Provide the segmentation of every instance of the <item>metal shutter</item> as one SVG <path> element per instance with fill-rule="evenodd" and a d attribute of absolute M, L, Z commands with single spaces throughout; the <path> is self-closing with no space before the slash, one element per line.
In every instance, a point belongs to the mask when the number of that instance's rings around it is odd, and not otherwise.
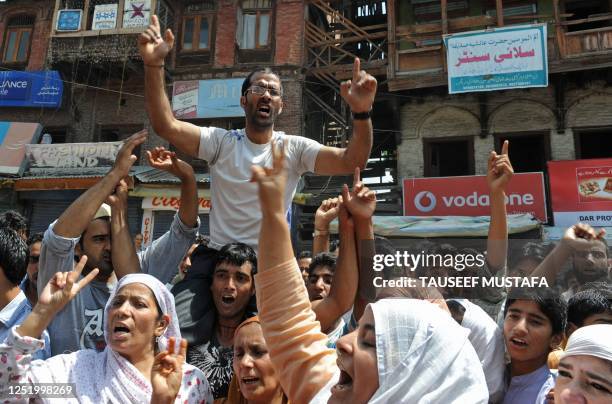
<path fill-rule="evenodd" d="M 72 200 L 36 200 L 32 202 L 32 207 L 30 219 L 30 234 L 38 232 L 44 232 L 52 222 L 59 218 L 59 217 L 68 207 L 72 202 Z"/>

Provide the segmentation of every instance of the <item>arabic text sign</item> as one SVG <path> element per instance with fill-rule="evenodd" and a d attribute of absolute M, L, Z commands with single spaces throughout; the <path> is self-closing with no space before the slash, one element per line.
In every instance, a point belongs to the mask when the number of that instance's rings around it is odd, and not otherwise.
<path fill-rule="evenodd" d="M 173 94 L 173 110 L 176 116 L 180 118 L 207 118 L 230 117 L 239 117 L 244 116 L 244 111 L 240 105 L 241 87 L 244 79 L 239 78 L 235 79 L 220 79 L 183 82 L 175 82 Z"/>
<path fill-rule="evenodd" d="M 106 167 L 112 167 L 115 161 L 116 156 L 123 142 L 101 142 L 97 143 L 79 143 L 57 144 L 39 144 L 26 146 L 26 153 L 31 171 L 38 172 L 48 169 L 65 168 L 83 168 Z"/>
<path fill-rule="evenodd" d="M 77 9 L 65 9 L 61 10 L 58 10 L 57 19 L 56 30 L 61 32 L 72 31 L 79 31 L 80 29 L 83 10 Z"/>
<path fill-rule="evenodd" d="M 4 122 L 0 122 L 0 173 L 7 174 L 16 174 L 20 175 L 25 167 L 23 162 L 27 144 L 37 141 L 42 128 L 40 124 L 36 123 Z"/>
<path fill-rule="evenodd" d="M 570 226 L 578 222 L 582 222 L 595 226 L 612 226 L 612 159 L 591 159 L 587 160 L 551 161 L 547 163 L 549 172 L 553 214 L 556 226 Z"/>
<path fill-rule="evenodd" d="M 445 177 L 404 179 L 403 183 L 404 201 L 404 215 L 409 216 L 479 216 L 490 215 L 490 207 L 489 192 L 485 176 L 460 176 L 456 177 Z M 542 173 L 516 173 L 507 187 L 506 196 L 507 211 L 511 214 L 522 213 L 531 213 L 534 217 L 543 222 L 547 222 L 545 193 Z"/>
<path fill-rule="evenodd" d="M 149 25 L 150 14 L 151 8 L 151 0 L 125 0 L 124 8 L 123 23 L 123 28 L 134 27 L 145 27 Z"/>
<path fill-rule="evenodd" d="M 57 108 L 61 106 L 62 95 L 63 91 L 63 84 L 57 71 L 0 71 L 0 107 L 6 106 L 11 107 L 38 107 Z"/>
<path fill-rule="evenodd" d="M 546 87 L 548 83 L 547 58 L 546 25 L 530 25 L 482 31 L 476 31 L 445 36 L 444 41 L 447 52 L 449 93 L 458 93 L 478 91 L 488 91 L 517 88 L 536 87 Z"/>
<path fill-rule="evenodd" d="M 117 8 L 118 4 L 100 4 L 95 6 L 93 17 L 92 26 L 92 30 L 114 29 L 116 26 L 117 12 Z"/>

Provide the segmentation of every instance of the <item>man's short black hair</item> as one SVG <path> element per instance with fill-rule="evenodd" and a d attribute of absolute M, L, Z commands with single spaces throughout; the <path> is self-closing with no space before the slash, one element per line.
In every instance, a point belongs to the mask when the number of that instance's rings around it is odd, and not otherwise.
<path fill-rule="evenodd" d="M 0 266 L 4 274 L 4 275 L 13 286 L 17 286 L 24 277 L 26 273 L 28 252 L 26 244 L 20 236 L 13 230 L 9 228 L 0 228 Z"/>
<path fill-rule="evenodd" d="M 220 249 L 216 256 L 214 268 L 215 267 L 222 263 L 227 263 L 238 266 L 241 266 L 247 262 L 251 263 L 251 275 L 257 274 L 257 259 L 255 251 L 249 246 L 243 243 L 236 242 L 234 243 L 226 244 Z"/>
<path fill-rule="evenodd" d="M 280 87 L 282 95 L 282 83 L 279 75 L 272 70 L 271 68 L 267 67 L 258 67 L 251 71 L 245 79 L 242 84 L 241 91 L 241 95 L 244 96 L 246 95 L 247 91 L 251 85 L 251 82 L 254 75 L 258 73 L 271 74 L 276 75 L 279 80 Z"/>
<path fill-rule="evenodd" d="M 336 257 L 329 253 L 325 252 L 321 252 L 313 257 L 308 269 L 308 273 L 310 274 L 318 267 L 329 267 L 332 273 L 335 272 L 336 266 Z"/>
<path fill-rule="evenodd" d="M 297 258 L 298 260 L 303 259 L 305 259 L 312 258 L 312 254 L 311 251 L 307 250 L 304 250 L 299 253 Z"/>
<path fill-rule="evenodd" d="M 29 247 L 35 243 L 37 242 L 41 242 L 42 244 L 44 234 L 41 232 L 36 232 L 38 233 L 31 234 L 28 239 L 27 242 L 28 247 Z"/>
<path fill-rule="evenodd" d="M 8 228 L 18 233 L 27 233 L 27 221 L 23 215 L 16 211 L 12 210 L 8 210 L 0 214 L 0 228 Z"/>
<path fill-rule="evenodd" d="M 530 300 L 534 301 L 542 312 L 550 321 L 552 328 L 552 334 L 555 335 L 564 332 L 566 327 L 567 315 L 567 304 L 560 294 L 552 289 L 548 288 L 517 288 L 511 290 L 505 305 L 504 312 L 504 318 L 505 318 L 511 305 L 518 300 Z"/>
<path fill-rule="evenodd" d="M 572 296 L 568 302 L 567 321 L 572 323 L 578 327 L 582 327 L 586 318 L 592 315 L 608 312 L 612 312 L 612 286 L 606 282 L 592 282 L 584 285 L 581 290 Z"/>

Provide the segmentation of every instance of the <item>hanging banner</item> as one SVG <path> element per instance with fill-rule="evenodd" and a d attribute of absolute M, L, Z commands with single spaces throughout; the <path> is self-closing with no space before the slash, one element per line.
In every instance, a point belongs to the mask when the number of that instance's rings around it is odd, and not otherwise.
<path fill-rule="evenodd" d="M 579 222 L 587 223 L 592 226 L 612 226 L 612 159 L 590 159 L 586 160 L 552 161 L 547 163 L 548 167 L 552 205 L 555 226 L 563 226 L 568 227 Z"/>
<path fill-rule="evenodd" d="M 117 10 L 118 4 L 104 4 L 102 5 L 95 5 L 92 23 L 92 30 L 116 29 Z"/>
<path fill-rule="evenodd" d="M 138 27 L 147 27 L 150 22 L 151 0 L 125 0 L 123 15 L 123 28 Z"/>
<path fill-rule="evenodd" d="M 241 88 L 244 78 L 238 78 L 236 79 L 220 79 L 193 81 L 180 81 L 174 82 L 173 91 L 172 107 L 174 113 L 177 118 L 208 118 L 231 117 L 240 117 L 244 116 L 244 111 L 240 105 Z"/>
<path fill-rule="evenodd" d="M 444 36 L 448 69 L 448 85 L 450 94 L 480 91 L 489 91 L 518 88 L 539 87 L 548 87 L 547 44 L 547 31 L 545 23 L 460 33 Z"/>

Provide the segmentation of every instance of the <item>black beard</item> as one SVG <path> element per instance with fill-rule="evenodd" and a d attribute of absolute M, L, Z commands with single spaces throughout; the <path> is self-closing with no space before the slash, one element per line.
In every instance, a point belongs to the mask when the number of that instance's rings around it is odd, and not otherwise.
<path fill-rule="evenodd" d="M 602 271 L 594 273 L 595 274 L 587 274 L 580 272 L 582 271 L 577 271 L 575 272 L 575 276 L 579 283 L 582 285 L 589 282 L 601 281 L 605 281 L 608 277 L 606 272 L 607 271 L 603 270 Z"/>

